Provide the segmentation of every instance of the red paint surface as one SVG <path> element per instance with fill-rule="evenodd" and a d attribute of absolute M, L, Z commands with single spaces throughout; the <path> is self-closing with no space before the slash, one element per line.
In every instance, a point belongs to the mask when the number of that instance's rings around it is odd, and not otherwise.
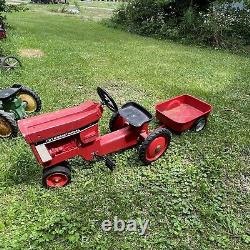
<path fill-rule="evenodd" d="M 19 128 L 25 139 L 31 146 L 32 150 L 38 161 L 44 168 L 53 166 L 76 156 L 80 156 L 86 160 L 91 160 L 98 156 L 102 156 L 128 148 L 136 145 L 140 142 L 146 139 L 149 134 L 147 123 L 138 128 L 129 125 L 116 131 L 101 136 L 99 131 L 98 122 L 102 116 L 103 109 L 101 104 L 91 101 L 87 101 L 78 106 L 54 112 L 33 117 L 18 121 Z M 208 116 L 211 111 L 210 105 L 198 99 L 188 95 L 182 95 L 156 105 L 156 118 L 163 124 L 159 127 L 168 127 L 178 131 L 183 131 L 191 127 L 194 122 L 201 116 Z M 166 148 L 168 144 L 165 139 L 160 137 L 151 143 L 147 153 L 148 159 L 155 159 L 160 157 Z M 48 162 L 42 161 L 35 147 L 40 144 L 44 144 L 46 153 L 47 151 L 52 158 L 47 157 Z"/>
<path fill-rule="evenodd" d="M 101 104 L 90 101 L 86 101 L 85 103 L 75 107 L 62 110 L 25 119 L 18 122 L 19 128 L 25 139 L 31 146 L 32 150 L 38 161 L 44 168 L 52 166 L 76 156 L 80 156 L 86 160 L 92 160 L 96 156 L 101 156 L 134 146 L 143 138 L 140 134 L 148 135 L 148 124 L 144 124 L 139 128 L 135 128 L 129 125 L 116 131 L 100 136 L 98 125 L 98 122 L 102 115 L 103 111 Z M 47 162 L 42 161 L 36 148 L 38 144 L 44 144 L 48 152 L 52 159 Z M 74 134 L 71 134 L 73 130 Z"/>
<path fill-rule="evenodd" d="M 0 28 L 0 39 L 2 39 L 6 38 L 6 31 L 4 29 Z"/>
<path fill-rule="evenodd" d="M 212 109 L 211 105 L 192 96 L 188 95 L 182 95 L 163 102 L 156 105 L 156 118 L 166 127 L 178 132 L 182 132 L 186 130 L 191 128 L 195 121 L 201 117 L 208 116 Z"/>

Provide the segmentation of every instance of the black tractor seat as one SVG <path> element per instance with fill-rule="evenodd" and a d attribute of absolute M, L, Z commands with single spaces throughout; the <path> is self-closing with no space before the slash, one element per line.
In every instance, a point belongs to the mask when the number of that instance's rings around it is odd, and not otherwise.
<path fill-rule="evenodd" d="M 119 115 L 123 118 L 131 125 L 135 127 L 141 127 L 142 125 L 151 121 L 153 117 L 152 116 L 147 110 L 138 104 L 134 102 L 129 102 L 124 105 L 118 110 Z"/>
<path fill-rule="evenodd" d="M 11 98 L 15 96 L 16 96 L 16 95 L 20 88 L 8 88 L 6 89 L 0 90 L 0 100 L 3 101 Z"/>

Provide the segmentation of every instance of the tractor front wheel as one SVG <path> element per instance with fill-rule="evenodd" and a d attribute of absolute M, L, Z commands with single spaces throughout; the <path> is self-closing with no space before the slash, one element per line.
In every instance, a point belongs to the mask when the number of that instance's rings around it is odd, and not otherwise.
<path fill-rule="evenodd" d="M 27 105 L 26 106 L 25 111 L 29 113 L 35 112 L 39 112 L 41 110 L 42 104 L 41 100 L 39 96 L 36 92 L 31 89 L 24 86 L 21 86 L 20 92 L 19 90 L 17 97 L 18 96 L 24 103 L 25 101 Z"/>
<path fill-rule="evenodd" d="M 0 138 L 5 138 L 16 137 L 18 133 L 18 128 L 16 120 L 9 114 L 5 112 L 1 111 L 0 112 Z"/>
<path fill-rule="evenodd" d="M 56 188 L 63 187 L 67 185 L 71 182 L 71 171 L 67 165 L 66 164 L 62 164 L 60 165 L 59 165 L 47 168 L 43 170 L 43 174 L 42 183 L 44 187 L 49 188 Z"/>
<path fill-rule="evenodd" d="M 170 143 L 171 139 L 171 133 L 168 129 L 162 128 L 158 128 L 160 129 L 157 129 L 148 136 L 142 144 L 139 149 L 139 157 L 142 162 L 147 165 L 150 164 L 158 159 L 164 154 L 168 147 Z"/>

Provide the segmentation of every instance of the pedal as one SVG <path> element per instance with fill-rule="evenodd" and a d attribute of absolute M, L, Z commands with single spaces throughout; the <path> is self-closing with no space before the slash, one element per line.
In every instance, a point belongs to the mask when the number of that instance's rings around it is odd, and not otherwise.
<path fill-rule="evenodd" d="M 113 171 L 115 167 L 115 163 L 107 157 L 104 157 L 105 161 L 105 165 L 112 171 Z"/>
<path fill-rule="evenodd" d="M 106 161 L 105 162 L 106 167 L 110 169 L 112 171 L 113 171 L 116 165 L 113 161 L 106 156 L 103 156 L 95 155 L 96 158 L 102 160 Z"/>

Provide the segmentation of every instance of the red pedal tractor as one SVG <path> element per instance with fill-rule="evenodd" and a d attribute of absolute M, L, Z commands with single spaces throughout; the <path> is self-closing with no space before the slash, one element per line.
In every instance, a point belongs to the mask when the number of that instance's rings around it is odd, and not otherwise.
<path fill-rule="evenodd" d="M 104 159 L 107 167 L 113 170 L 114 164 L 106 155 L 141 144 L 139 151 L 139 157 L 145 164 L 149 164 L 161 157 L 168 148 L 171 138 L 171 134 L 168 129 L 161 127 L 150 133 L 148 129 L 149 122 L 152 120 L 152 116 L 148 111 L 138 104 L 134 102 L 128 102 L 119 109 L 113 99 L 106 90 L 97 87 L 97 92 L 101 100 L 101 104 L 91 101 L 87 101 L 75 107 L 64 109 L 59 111 L 41 115 L 18 121 L 19 128 L 27 143 L 29 143 L 38 161 L 43 167 L 43 175 L 42 179 L 44 187 L 61 187 L 67 185 L 71 180 L 71 172 L 67 160 L 78 155 L 87 160 L 92 160 L 96 158 Z M 110 125 L 111 133 L 100 135 L 98 125 L 103 113 L 103 105 L 107 106 L 114 113 L 110 121 Z"/>

